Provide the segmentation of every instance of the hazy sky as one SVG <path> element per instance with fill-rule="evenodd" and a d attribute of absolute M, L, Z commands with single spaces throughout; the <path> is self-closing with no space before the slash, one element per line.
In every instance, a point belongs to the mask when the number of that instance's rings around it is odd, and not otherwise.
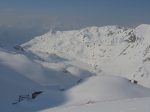
<path fill-rule="evenodd" d="M 27 23 L 31 25 L 34 24 L 44 24 L 66 26 L 72 27 L 76 27 L 80 26 L 81 27 L 86 26 L 97 25 L 95 26 L 108 25 L 136 25 L 144 23 L 150 24 L 150 0 L 0 0 L 0 24 L 27 24 Z"/>

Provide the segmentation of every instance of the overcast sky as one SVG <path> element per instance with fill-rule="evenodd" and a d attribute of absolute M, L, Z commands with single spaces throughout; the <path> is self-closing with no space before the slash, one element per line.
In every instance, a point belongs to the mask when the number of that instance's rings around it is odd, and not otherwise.
<path fill-rule="evenodd" d="M 115 25 L 136 25 L 146 23 L 146 24 L 150 24 L 150 0 L 0 0 L 0 24 L 4 24 L 13 25 L 17 24 L 28 25 L 36 25 L 34 24 L 41 25 L 50 25 L 76 27 L 92 26 Z"/>

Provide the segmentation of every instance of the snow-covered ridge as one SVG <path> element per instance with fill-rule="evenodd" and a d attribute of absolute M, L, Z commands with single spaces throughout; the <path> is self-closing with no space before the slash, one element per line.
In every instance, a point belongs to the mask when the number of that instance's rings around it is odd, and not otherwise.
<path fill-rule="evenodd" d="M 22 45 L 22 47 L 26 50 L 31 52 L 43 58 L 43 57 L 47 57 L 50 55 L 55 54 L 61 57 L 63 57 L 74 60 L 74 59 L 90 65 L 93 70 L 98 73 L 102 71 L 109 74 L 122 76 L 127 78 L 130 79 L 137 80 L 139 84 L 140 84 L 146 87 L 150 87 L 150 73 L 149 69 L 150 63 L 149 64 L 150 56 L 150 25 L 143 24 L 135 28 L 125 28 L 116 26 L 94 27 L 90 27 L 79 30 L 69 31 L 51 31 L 28 42 Z"/>
<path fill-rule="evenodd" d="M 150 96 L 150 73 L 149 69 L 150 65 L 149 61 L 150 59 L 150 41 L 149 37 L 150 33 L 150 25 L 141 25 L 135 28 L 124 28 L 116 26 L 94 27 L 90 27 L 79 30 L 69 31 L 51 31 L 44 35 L 38 37 L 20 46 L 20 45 L 15 46 L 13 51 L 4 48 L 0 48 L 0 99 L 0 111 L 7 112 L 35 112 L 39 111 L 58 112 L 67 112 L 65 111 L 74 112 L 88 111 L 96 112 L 103 111 L 118 112 L 122 111 L 127 112 L 149 112 Z"/>

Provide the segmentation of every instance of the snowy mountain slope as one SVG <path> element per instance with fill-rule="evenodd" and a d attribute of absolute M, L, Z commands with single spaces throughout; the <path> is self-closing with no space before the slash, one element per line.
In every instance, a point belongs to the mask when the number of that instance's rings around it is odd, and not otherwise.
<path fill-rule="evenodd" d="M 34 110 L 34 108 L 39 108 L 39 110 L 44 111 L 54 112 L 55 111 L 63 111 L 61 112 L 70 111 L 70 112 L 75 111 L 72 109 L 79 110 L 76 112 L 81 112 L 86 111 L 84 110 L 82 111 L 82 108 L 87 105 L 100 105 L 95 108 L 96 109 L 90 108 L 89 107 L 90 111 L 98 112 L 96 111 L 100 110 L 98 111 L 106 110 L 106 106 L 108 104 L 110 104 L 107 102 L 113 102 L 115 103 L 110 106 L 116 105 L 120 105 L 120 101 L 122 106 L 124 104 L 128 106 L 125 101 L 128 99 L 130 104 L 134 105 L 131 103 L 132 99 L 137 99 L 136 102 L 141 102 L 140 100 L 142 100 L 140 98 L 150 97 L 150 90 L 145 88 L 131 83 L 126 79 L 121 78 L 113 76 L 100 75 L 102 76 L 98 76 L 92 77 L 85 81 L 85 82 L 78 85 L 70 89 L 59 93 L 60 94 L 56 93 L 55 94 L 54 96 L 51 91 L 47 91 L 43 94 L 38 97 L 34 102 L 22 102 L 21 105 L 31 110 Z M 63 103 L 61 105 L 57 105 L 55 108 L 51 108 L 42 110 L 40 108 L 41 105 L 44 106 L 48 104 L 54 105 L 52 104 L 59 103 L 56 101 L 59 101 L 61 95 L 65 95 L 67 100 Z M 146 104 L 149 104 L 149 102 L 145 100 L 146 101 L 142 101 L 142 102 L 146 102 Z M 99 108 L 99 106 L 102 107 L 101 105 L 105 105 L 105 107 L 101 108 Z M 113 107 L 116 109 L 117 107 L 118 106 Z M 53 102 L 50 101 L 53 100 Z M 145 108 L 144 106 L 143 109 Z M 119 107 L 118 110 L 120 109 Z"/>
<path fill-rule="evenodd" d="M 150 52 L 149 54 L 150 42 L 149 38 L 150 32 L 150 25 L 144 25 L 144 24 L 134 28 L 122 28 L 117 26 L 95 27 L 91 27 L 79 30 L 69 31 L 56 31 L 58 32 L 51 31 L 44 35 L 36 38 L 22 45 L 23 48 L 39 56 L 43 57 L 43 53 L 48 54 L 46 55 L 53 54 L 57 54 L 58 56 L 72 59 L 80 61 L 89 65 L 98 73 L 102 71 L 109 74 L 117 75 L 125 77 L 129 79 L 137 80 L 139 84 L 140 84 L 146 87 L 150 87 L 150 83 L 149 71 L 148 66 L 149 68 L 149 60 Z"/>
<path fill-rule="evenodd" d="M 67 91 L 66 90 L 66 94 L 68 97 L 68 102 L 61 106 L 67 106 L 80 105 L 88 103 L 100 102 L 107 101 L 111 101 L 127 99 L 145 97 L 149 97 L 150 90 L 149 92 L 149 90 L 131 83 L 126 79 L 125 79 L 118 77 L 106 75 L 100 75 L 102 76 L 98 76 L 92 77 L 86 80 L 87 81 L 83 83 L 79 85 L 78 85 Z"/>
<path fill-rule="evenodd" d="M 3 49 L 0 49 L 0 74 L 1 72 L 0 79 L 0 88 L 1 92 L 0 93 L 0 111 L 5 111 L 9 112 L 16 111 L 25 111 L 25 112 L 29 110 L 29 108 L 23 105 L 17 106 L 17 107 L 12 103 L 16 103 L 21 104 L 17 101 L 19 100 L 19 96 L 23 96 L 30 95 L 34 92 L 37 91 L 49 91 L 50 95 L 48 96 L 47 94 L 47 100 L 50 96 L 51 100 L 44 106 L 40 104 L 38 108 L 36 106 L 35 110 L 48 108 L 54 106 L 59 105 L 64 102 L 66 101 L 65 96 L 65 95 L 60 93 L 65 89 L 67 89 L 77 84 L 81 79 L 86 78 L 90 76 L 90 72 L 80 69 L 79 70 L 75 67 L 73 65 L 68 66 L 68 68 L 71 67 L 75 69 L 73 70 L 78 70 L 78 72 L 75 71 L 76 75 L 73 74 L 65 69 L 65 65 L 60 66 L 56 65 L 55 64 L 55 68 L 51 67 L 42 66 L 41 64 L 33 60 L 38 60 L 33 55 L 29 54 L 26 55 L 20 54 L 13 52 L 7 51 Z M 55 95 L 59 96 L 59 100 L 55 102 Z M 27 103 L 35 101 L 31 99 L 31 100 L 27 101 Z M 84 77 L 80 74 L 84 73 L 85 75 Z M 49 64 L 49 65 L 54 66 L 53 64 Z M 35 109 L 31 109 L 32 112 Z M 70 71 L 74 71 L 72 70 L 70 69 Z M 23 110 L 23 108 L 27 108 L 25 109 Z M 53 102 L 50 104 L 48 103 Z"/>
<path fill-rule="evenodd" d="M 41 112 L 149 112 L 150 110 L 149 106 L 150 102 L 150 99 L 148 98 L 140 98 L 138 99 L 132 99 L 113 101 L 98 102 L 94 103 L 85 104 L 81 105 L 71 106 L 66 108 L 66 107 L 52 109 L 48 109 Z"/>
<path fill-rule="evenodd" d="M 36 82 L 42 86 L 47 86 L 56 84 L 56 85 L 60 83 L 61 86 L 66 84 L 64 83 L 66 82 L 62 83 L 61 84 L 61 80 L 64 80 L 66 79 L 66 81 L 70 79 L 70 80 L 72 79 L 74 79 L 78 80 L 78 78 L 74 78 L 76 77 L 71 75 L 72 74 L 62 73 L 61 71 L 59 72 L 58 70 L 56 71 L 52 69 L 48 69 L 44 68 L 39 64 L 38 64 L 31 60 L 27 57 L 23 55 L 19 54 L 14 54 L 3 52 L 1 52 L 0 55 L 0 60 L 2 60 L 2 62 L 1 63 L 6 66 L 9 67 L 25 77 Z M 72 76 L 72 78 L 70 77 Z M 60 80 L 58 80 L 59 78 Z M 72 81 L 74 82 L 73 80 Z"/>
<path fill-rule="evenodd" d="M 118 111 L 131 112 L 149 112 L 150 110 L 149 106 L 150 102 L 149 98 L 150 96 L 149 66 L 150 55 L 149 50 L 150 42 L 149 38 L 150 32 L 150 25 L 141 25 L 135 28 L 123 28 L 116 26 L 94 27 L 89 27 L 84 29 L 71 31 L 51 31 L 44 35 L 36 38 L 20 46 L 15 46 L 15 51 L 8 51 L 0 48 L 0 91 L 0 111 L 7 112 L 34 112 L 38 111 L 55 112 L 85 112 L 91 111 L 95 112 L 99 111 L 114 112 Z M 31 99 L 32 93 L 41 91 L 43 92 L 34 99 L 32 97 Z M 29 99 L 28 97 L 18 102 L 19 96 L 25 96 L 29 94 Z M 130 80 L 137 81 L 138 84 L 131 83 Z"/>

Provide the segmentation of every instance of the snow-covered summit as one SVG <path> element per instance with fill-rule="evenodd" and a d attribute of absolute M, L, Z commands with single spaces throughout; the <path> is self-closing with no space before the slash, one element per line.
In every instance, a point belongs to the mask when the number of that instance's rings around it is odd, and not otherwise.
<path fill-rule="evenodd" d="M 70 31 L 54 31 L 52 30 L 47 33 L 32 40 L 22 45 L 14 46 L 13 52 L 5 48 L 7 47 L 0 48 L 0 73 L 1 71 L 0 80 L 0 111 L 7 112 L 27 112 L 47 111 L 50 112 L 67 112 L 65 111 L 73 112 L 90 111 L 97 112 L 101 111 L 114 112 L 118 111 L 131 112 L 140 112 L 142 111 L 149 112 L 150 96 L 150 39 L 149 40 L 150 32 L 150 25 L 141 25 L 135 28 L 126 28 L 115 26 L 93 27 L 88 27 L 83 29 Z M 146 86 L 144 88 L 140 85 Z"/>
<path fill-rule="evenodd" d="M 150 72 L 148 68 L 149 64 L 150 54 L 150 25 L 143 24 L 135 28 L 127 28 L 115 26 L 95 27 L 88 27 L 80 30 L 66 31 L 51 31 L 28 42 L 22 45 L 23 48 L 37 55 L 42 57 L 44 53 L 44 55 L 48 56 L 50 54 L 56 54 L 62 57 L 73 59 L 86 63 L 92 67 L 96 73 L 97 72 L 103 71 L 106 73 L 113 74 L 117 74 L 130 79 L 137 80 L 139 84 L 141 84 L 147 87 L 150 87 L 150 76 L 149 74 Z"/>

